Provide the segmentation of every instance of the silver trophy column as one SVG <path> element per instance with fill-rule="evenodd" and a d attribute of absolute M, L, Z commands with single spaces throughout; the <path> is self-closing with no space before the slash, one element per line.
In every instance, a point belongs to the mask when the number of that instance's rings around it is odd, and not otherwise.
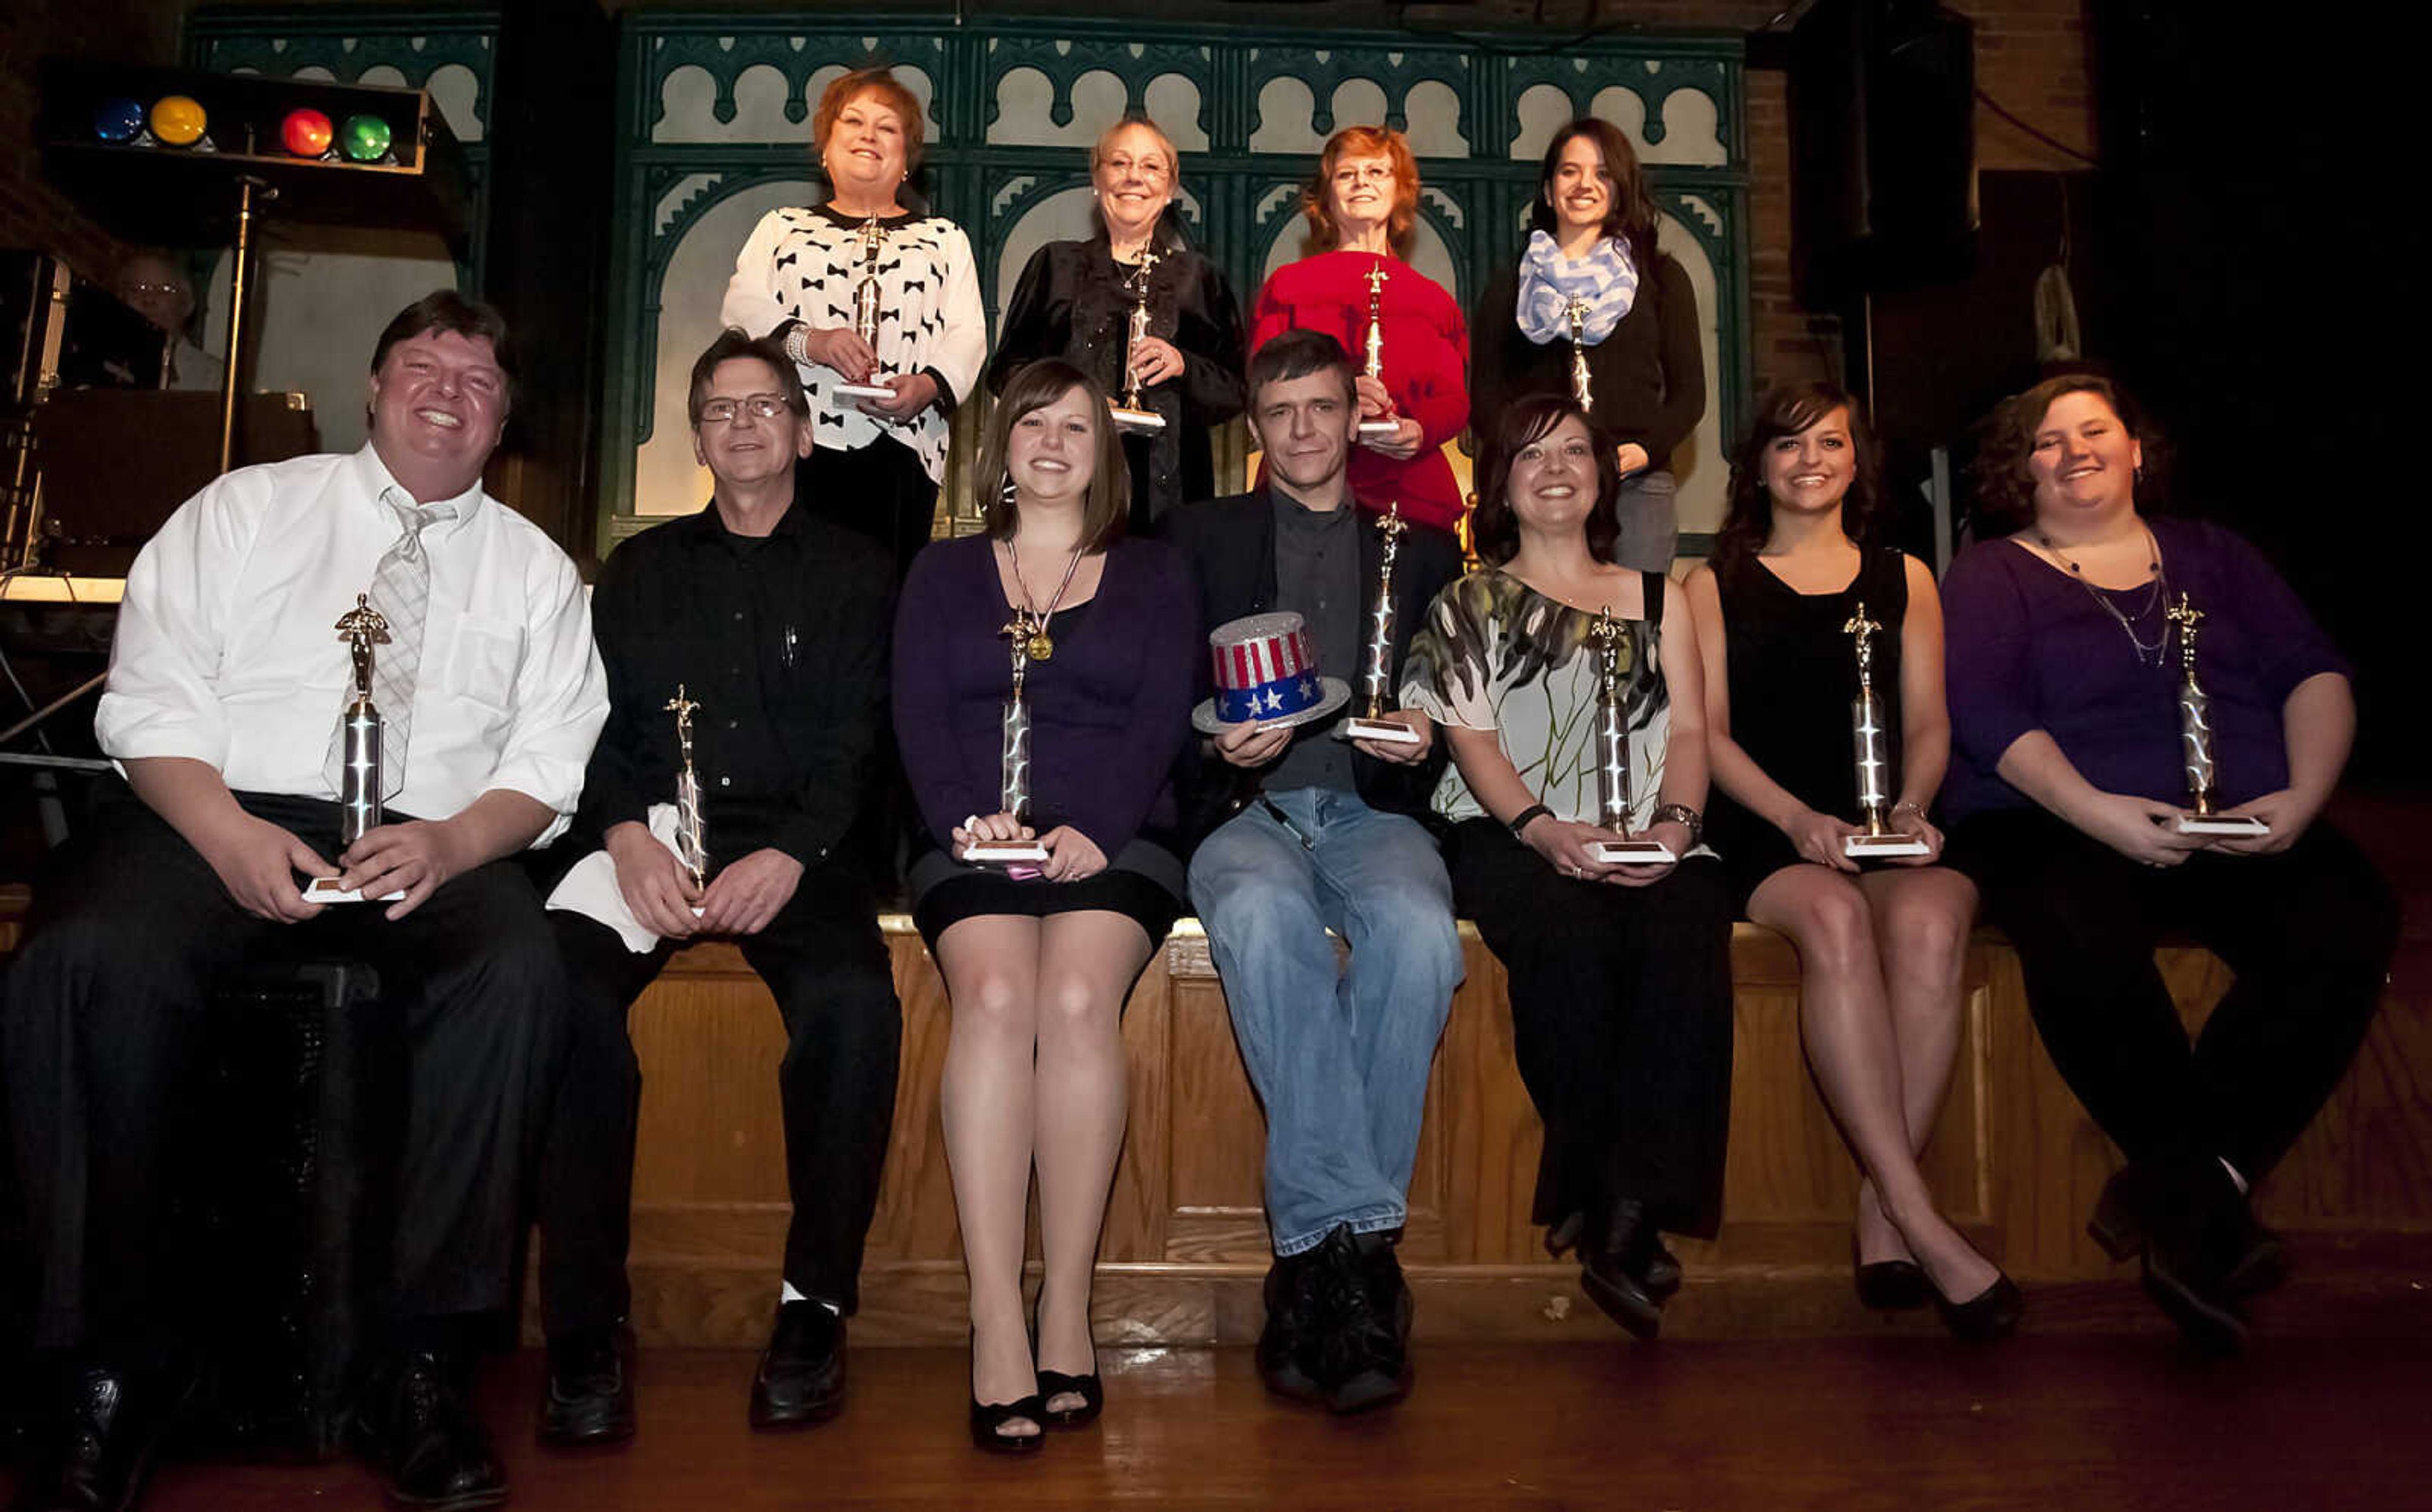
<path fill-rule="evenodd" d="M 1000 633 L 1008 637 L 1011 676 L 1009 694 L 1001 710 L 1000 810 L 1027 828 L 1031 818 L 1031 721 L 1026 700 L 1026 680 L 1030 664 L 1053 655 L 1045 617 L 1025 607 L 1017 609 Z M 962 859 L 971 865 L 1036 865 L 1049 858 L 1045 846 L 1035 839 L 967 843 Z"/>
<path fill-rule="evenodd" d="M 383 615 L 369 606 L 367 594 L 358 594 L 357 605 L 336 622 L 337 636 L 351 646 L 354 697 L 342 714 L 342 746 L 340 837 L 342 849 L 351 846 L 382 822 L 384 719 L 371 699 L 375 663 L 373 646 L 390 644 L 389 626 Z"/>
<path fill-rule="evenodd" d="M 1165 417 L 1144 406 L 1138 363 L 1140 344 L 1152 335 L 1153 315 L 1150 306 L 1151 281 L 1155 267 L 1160 259 L 1153 247 L 1142 247 L 1140 264 L 1124 279 L 1124 287 L 1136 297 L 1127 318 L 1123 361 L 1125 379 L 1124 393 L 1111 404 L 1112 419 L 1120 431 L 1138 433 L 1162 431 L 1166 426 Z"/>
<path fill-rule="evenodd" d="M 1622 694 L 1621 647 L 1629 633 L 1606 607 L 1597 613 L 1590 631 L 1597 655 L 1596 718 L 1592 733 L 1596 763 L 1597 826 L 1617 834 L 1630 834 L 1631 800 L 1627 713 Z M 1588 848 L 1596 860 L 1608 864 L 1639 865 L 1678 860 L 1668 847 L 1650 839 L 1631 839 L 1619 842 L 1595 842 Z"/>
<path fill-rule="evenodd" d="M 1383 718 L 1392 694 L 1393 608 L 1393 582 L 1400 537 L 1410 528 L 1399 516 L 1397 499 L 1378 521 L 1381 548 L 1379 573 L 1368 619 L 1368 637 L 1364 647 L 1360 714 L 1342 721 L 1335 730 L 1340 738 L 1417 745 L 1421 736 L 1407 725 Z"/>
<path fill-rule="evenodd" d="M 664 708 L 674 714 L 680 751 L 680 764 L 676 787 L 677 816 L 675 840 L 678 859 L 684 867 L 696 890 L 705 887 L 708 857 L 701 785 L 694 761 L 692 716 L 701 706 L 687 697 L 684 684 L 680 681 L 676 696 Z"/>
<path fill-rule="evenodd" d="M 1873 635 L 1884 627 L 1869 618 L 1862 600 L 1843 630 L 1854 639 L 1859 688 L 1851 703 L 1853 752 L 1863 833 L 1844 836 L 1844 854 L 1853 858 L 1928 854 L 1931 848 L 1917 838 L 1893 831 L 1887 823 L 1892 776 L 1882 706 L 1871 682 Z"/>
<path fill-rule="evenodd" d="M 1362 277 L 1368 288 L 1368 317 L 1363 342 L 1362 376 L 1381 381 L 1383 375 L 1384 340 L 1382 327 L 1381 290 L 1390 277 L 1384 259 L 1380 254 L 1376 263 Z M 1369 438 L 1391 436 L 1398 429 L 1396 421 L 1379 418 L 1359 422 L 1358 434 Z"/>
<path fill-rule="evenodd" d="M 853 328 L 856 334 L 876 358 L 881 295 L 878 273 L 887 233 L 873 214 L 854 234 L 862 250 L 861 275 L 853 290 Z M 884 372 L 883 363 L 873 367 L 870 383 L 840 382 L 830 389 L 831 395 L 843 407 L 860 408 L 862 400 L 892 398 L 893 390 L 876 380 Z"/>
<path fill-rule="evenodd" d="M 2189 797 L 2188 809 L 2175 822 L 2180 833 L 2248 836 L 2268 832 L 2268 825 L 2256 816 L 2221 815 L 2217 809 L 2217 780 L 2209 697 L 2197 679 L 2197 639 L 2206 613 L 2193 606 L 2185 591 L 2165 613 L 2166 621 L 2177 629 L 2180 644 L 2182 674 L 2174 693 L 2182 744 L 2183 769 Z"/>

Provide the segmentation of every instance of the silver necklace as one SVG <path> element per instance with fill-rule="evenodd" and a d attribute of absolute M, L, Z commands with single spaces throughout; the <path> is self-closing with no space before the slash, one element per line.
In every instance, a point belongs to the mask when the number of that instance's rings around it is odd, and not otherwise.
<path fill-rule="evenodd" d="M 2105 591 L 2086 580 L 2079 563 L 2062 553 L 2047 534 L 2038 528 L 2035 538 L 2047 553 L 2061 563 L 2099 607 L 2118 624 L 2130 642 L 2139 664 L 2149 668 L 2160 667 L 2168 642 L 2169 629 L 2167 620 L 2158 625 L 2155 638 L 2149 646 L 2134 627 L 2149 615 L 2167 596 L 2167 577 L 2162 564 L 2157 541 L 2148 527 L 2145 530 L 2151 555 L 2146 598 L 2133 613 L 2123 613 Z"/>

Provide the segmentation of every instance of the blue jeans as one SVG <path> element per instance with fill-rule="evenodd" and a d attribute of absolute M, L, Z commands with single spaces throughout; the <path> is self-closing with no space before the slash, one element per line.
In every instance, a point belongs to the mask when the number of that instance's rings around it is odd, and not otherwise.
<path fill-rule="evenodd" d="M 1202 843 L 1190 867 L 1190 890 L 1223 980 L 1240 1048 L 1269 1120 L 1264 1185 L 1275 1251 L 1285 1257 L 1314 1248 L 1338 1224 L 1364 1234 L 1402 1226 L 1432 1057 L 1463 970 L 1446 872 L 1432 837 L 1413 819 L 1372 810 L 1354 793 L 1309 787 L 1269 796 L 1308 846 L 1256 801 Z M 1351 947 L 1350 964 L 1343 969 L 1330 927 Z"/>

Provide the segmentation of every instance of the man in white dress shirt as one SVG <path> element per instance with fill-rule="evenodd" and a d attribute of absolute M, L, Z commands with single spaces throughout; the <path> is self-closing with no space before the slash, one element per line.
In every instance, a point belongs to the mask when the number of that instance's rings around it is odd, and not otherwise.
<path fill-rule="evenodd" d="M 353 456 L 317 455 L 227 474 L 179 508 L 131 568 L 95 730 L 132 791 L 107 801 L 40 890 L 36 927 L 0 990 L 0 1062 L 42 1277 L 37 1345 L 59 1355 L 61 1436 L 19 1493 L 23 1509 L 131 1505 L 160 1428 L 184 1393 L 184 1324 L 213 1307 L 163 1238 L 172 1111 L 212 979 L 251 956 L 288 949 L 344 954 L 374 965 L 410 1051 L 397 1189 L 391 1327 L 356 1419 L 359 1439 L 399 1500 L 429 1508 L 493 1504 L 506 1483 L 465 1392 L 481 1323 L 506 1304 L 535 1062 L 553 1052 L 562 968 L 537 898 L 512 855 L 565 826 L 608 704 L 579 575 L 560 548 L 481 487 L 511 400 L 497 312 L 444 291 L 410 306 L 382 332 L 370 375 L 371 442 Z M 350 653 L 334 626 L 363 592 L 393 626 L 380 657 L 411 686 L 382 712 L 391 723 L 386 822 L 341 851 L 329 747 L 350 683 Z M 306 902 L 303 881 L 331 874 L 373 902 Z"/>

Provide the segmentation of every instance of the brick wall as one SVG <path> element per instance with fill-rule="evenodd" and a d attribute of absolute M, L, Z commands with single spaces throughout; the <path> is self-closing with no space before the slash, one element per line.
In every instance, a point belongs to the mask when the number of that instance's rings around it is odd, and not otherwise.
<path fill-rule="evenodd" d="M 50 58 L 88 56 L 155 64 L 175 63 L 185 0 L 11 0 L 0 5 L 0 246 L 46 248 L 64 256 L 79 274 L 102 279 L 111 273 L 125 249 L 44 182 L 34 142 L 42 63 Z"/>

